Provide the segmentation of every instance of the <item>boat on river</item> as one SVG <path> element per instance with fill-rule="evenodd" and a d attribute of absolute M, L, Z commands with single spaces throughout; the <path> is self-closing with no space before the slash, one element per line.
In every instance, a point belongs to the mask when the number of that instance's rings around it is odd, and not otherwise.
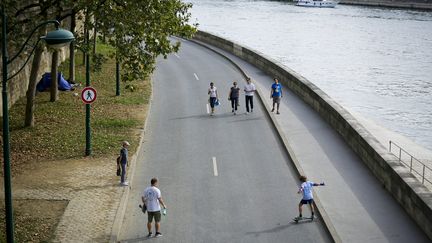
<path fill-rule="evenodd" d="M 296 6 L 308 7 L 312 7 L 329 8 L 333 8 L 340 2 L 337 0 L 299 0 L 298 2 L 297 0 Z"/>

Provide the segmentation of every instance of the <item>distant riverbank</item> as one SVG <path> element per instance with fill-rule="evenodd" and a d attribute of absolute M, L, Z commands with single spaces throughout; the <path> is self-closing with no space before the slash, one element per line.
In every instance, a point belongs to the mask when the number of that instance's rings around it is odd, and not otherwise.
<path fill-rule="evenodd" d="M 339 4 L 356 5 L 375 6 L 386 7 L 407 8 L 413 9 L 417 9 L 432 10 L 432 1 L 430 0 L 405 1 L 401 0 L 397 1 L 387 0 L 341 0 Z"/>

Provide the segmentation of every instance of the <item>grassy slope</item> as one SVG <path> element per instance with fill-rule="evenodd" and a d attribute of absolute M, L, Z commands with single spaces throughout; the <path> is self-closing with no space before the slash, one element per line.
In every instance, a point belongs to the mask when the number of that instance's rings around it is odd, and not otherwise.
<path fill-rule="evenodd" d="M 80 98 L 80 93 L 85 84 L 85 70 L 83 65 L 81 52 L 77 52 L 76 59 L 76 81 L 82 85 L 74 91 L 60 93 L 58 102 L 50 102 L 49 92 L 38 93 L 36 97 L 35 128 L 23 128 L 26 97 L 19 100 L 10 110 L 11 144 L 11 151 L 13 174 L 19 174 L 23 166 L 33 160 L 42 161 L 80 157 L 84 155 L 85 149 L 85 106 Z M 132 151 L 138 140 L 135 130 L 143 127 L 142 114 L 136 114 L 144 105 L 148 104 L 151 90 L 149 82 L 141 80 L 127 83 L 135 88 L 133 92 L 125 89 L 126 84 L 122 81 L 121 88 L 121 96 L 115 97 L 115 61 L 110 59 L 104 64 L 101 73 L 90 73 L 91 86 L 97 90 L 97 99 L 91 106 L 92 156 L 106 156 L 118 153 L 119 145 L 122 140 L 130 140 Z M 97 53 L 107 53 L 112 51 L 109 46 L 99 44 Z M 66 61 L 61 67 L 64 77 L 68 78 L 68 64 Z M 78 96 L 73 95 L 78 92 Z"/>

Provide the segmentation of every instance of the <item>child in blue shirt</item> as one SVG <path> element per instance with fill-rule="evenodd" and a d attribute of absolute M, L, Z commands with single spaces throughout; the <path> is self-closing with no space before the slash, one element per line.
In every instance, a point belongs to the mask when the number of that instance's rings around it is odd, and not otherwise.
<path fill-rule="evenodd" d="M 311 209 L 311 218 L 313 221 L 314 215 L 313 196 L 312 188 L 315 186 L 325 186 L 324 182 L 320 183 L 320 184 L 309 181 L 307 181 L 307 177 L 302 175 L 301 174 L 300 179 L 302 183 L 298 191 L 298 193 L 302 193 L 303 195 L 302 199 L 299 204 L 299 217 L 298 215 L 297 219 L 301 219 L 302 217 L 302 206 L 305 204 L 309 204 L 309 205 Z"/>

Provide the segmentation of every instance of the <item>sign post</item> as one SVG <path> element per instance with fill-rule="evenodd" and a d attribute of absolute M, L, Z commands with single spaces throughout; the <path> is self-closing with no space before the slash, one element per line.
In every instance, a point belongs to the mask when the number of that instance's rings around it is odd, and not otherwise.
<path fill-rule="evenodd" d="M 90 109 L 91 104 L 95 101 L 97 97 L 97 93 L 95 89 L 89 86 L 88 86 L 83 89 L 81 93 L 81 97 L 82 101 L 86 104 L 86 146 L 85 155 L 87 156 L 91 155 L 91 137 L 90 116 Z"/>

